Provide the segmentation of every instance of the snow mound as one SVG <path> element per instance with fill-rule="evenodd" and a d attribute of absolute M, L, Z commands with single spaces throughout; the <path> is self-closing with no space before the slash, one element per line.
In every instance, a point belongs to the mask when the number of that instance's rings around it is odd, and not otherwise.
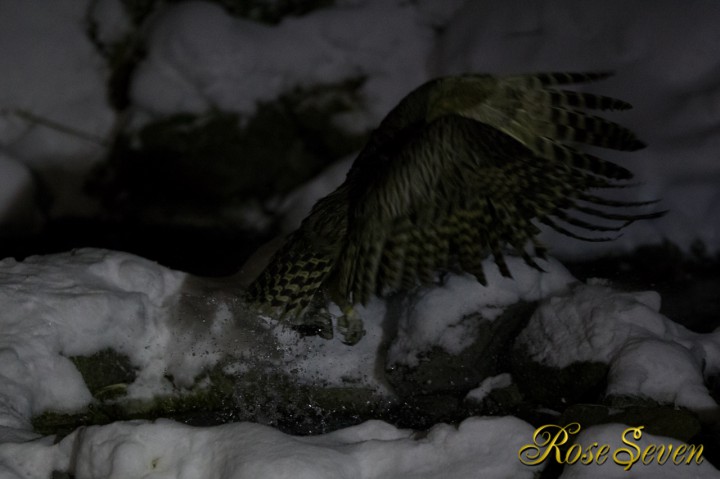
<path fill-rule="evenodd" d="M 139 389 L 158 383 L 165 370 L 173 370 L 175 366 L 191 366 L 173 364 L 173 350 L 181 346 L 168 327 L 167 320 L 171 305 L 166 300 L 179 290 L 185 275 L 162 267 L 150 261 L 128 254 L 91 249 L 81 249 L 69 253 L 29 258 L 20 263 L 10 259 L 0 260 L 0 321 L 2 328 L 0 347 L 0 426 L 29 429 L 28 418 L 49 408 L 66 411 L 75 410 L 89 404 L 91 396 L 82 378 L 68 356 L 88 355 L 110 347 L 128 356 L 133 364 L 142 369 L 135 385 Z"/>
<path fill-rule="evenodd" d="M 247 20 L 229 17 L 219 6 L 204 2 L 185 2 L 166 11 L 155 27 L 150 40 L 148 58 L 139 68 L 133 87 L 132 96 L 137 105 L 151 113 L 172 114 L 180 111 L 201 113 L 212 107 L 248 114 L 254 113 L 257 102 L 273 100 L 280 94 L 296 87 L 330 83 L 361 76 L 368 77 L 362 89 L 366 95 L 371 118 L 355 128 L 367 127 L 374 124 L 410 90 L 427 79 L 426 58 L 429 53 L 433 36 L 431 27 L 422 25 L 414 7 L 371 2 L 365 5 L 353 5 L 321 10 L 298 18 L 287 18 L 279 26 L 268 26 Z"/>
<path fill-rule="evenodd" d="M 470 345 L 476 338 L 475 331 L 479 320 L 469 315 L 479 312 L 483 319 L 493 320 L 499 316 L 505 308 L 520 301 L 535 301 L 565 290 L 576 280 L 559 262 L 553 259 L 538 262 L 547 272 L 539 271 L 525 264 L 521 258 L 506 257 L 507 264 L 514 278 L 503 277 L 492 259 L 486 259 L 483 264 L 488 286 L 482 286 L 473 275 L 449 275 L 443 285 L 419 289 L 405 304 L 401 313 L 398 334 L 389 351 L 388 364 L 418 365 L 418 355 L 435 347 L 439 347 L 452 354 L 458 354 Z"/>
<path fill-rule="evenodd" d="M 422 437 L 414 437 L 412 431 L 399 429 L 380 421 L 371 421 L 324 435 L 307 437 L 293 437 L 266 426 L 250 423 L 236 423 L 207 428 L 197 428 L 166 420 L 121 422 L 78 430 L 55 445 L 44 440 L 23 444 L 0 445 L 0 464 L 17 473 L 9 478 L 33 478 L 48 477 L 53 469 L 70 472 L 78 479 L 108 477 L 210 477 L 225 479 L 251 477 L 257 479 L 304 478 L 311 479 L 417 479 L 485 477 L 531 478 L 539 468 L 525 466 L 517 460 L 517 451 L 532 435 L 533 429 L 528 423 L 512 417 L 498 418 L 468 418 L 457 427 L 442 424 L 434 426 Z M 28 470 L 28 461 L 33 461 L 36 465 Z"/>
<path fill-rule="evenodd" d="M 634 293 L 619 292 L 597 282 L 573 288 L 571 292 L 549 298 L 540 305 L 515 343 L 523 347 L 532 360 L 552 367 L 563 368 L 575 362 L 601 362 L 610 364 L 607 393 L 617 395 L 630 395 L 649 398 L 686 407 L 696 411 L 717 409 L 718 405 L 711 397 L 704 383 L 703 373 L 718 369 L 718 332 L 705 335 L 692 332 L 659 313 L 661 297 L 654 291 Z"/>

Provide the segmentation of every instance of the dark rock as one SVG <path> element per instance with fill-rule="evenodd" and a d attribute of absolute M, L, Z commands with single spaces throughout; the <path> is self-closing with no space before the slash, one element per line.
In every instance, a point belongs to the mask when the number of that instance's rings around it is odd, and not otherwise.
<path fill-rule="evenodd" d="M 462 397 L 470 390 L 478 386 L 483 379 L 497 374 L 505 370 L 507 351 L 511 349 L 512 340 L 522 328 L 535 308 L 535 303 L 519 303 L 509 307 L 497 318 L 492 321 L 485 320 L 480 314 L 474 314 L 467 318 L 478 322 L 474 343 L 457 355 L 452 354 L 438 347 L 434 348 L 421 356 L 419 363 L 416 367 L 397 365 L 386 371 L 388 381 L 402 399 L 413 396 L 439 394 L 449 394 Z"/>
<path fill-rule="evenodd" d="M 701 425 L 697 415 L 688 410 L 641 399 L 624 397 L 625 398 L 608 398 L 610 405 L 592 404 L 576 404 L 567 408 L 561 417 L 561 425 L 577 422 L 585 429 L 594 425 L 609 423 L 619 423 L 631 426 L 644 426 L 644 431 L 650 434 L 678 439 L 684 442 L 688 442 L 701 431 Z"/>
<path fill-rule="evenodd" d="M 511 373 L 521 392 L 527 399 L 552 409 L 563 410 L 569 405 L 579 402 L 599 402 L 605 392 L 607 381 L 608 365 L 600 362 L 580 362 L 571 364 L 565 368 L 557 368 L 544 365 L 536 362 L 531 359 L 523 347 L 518 345 L 514 349 L 511 355 Z"/>

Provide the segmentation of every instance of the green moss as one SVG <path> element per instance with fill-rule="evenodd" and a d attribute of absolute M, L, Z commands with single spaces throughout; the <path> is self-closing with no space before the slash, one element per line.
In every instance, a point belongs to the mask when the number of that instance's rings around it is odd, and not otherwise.
<path fill-rule="evenodd" d="M 106 349 L 89 356 L 75 356 L 69 358 L 74 364 L 83 377 L 86 385 L 95 398 L 111 399 L 124 394 L 126 385 L 135 380 L 136 370 L 125 355 L 120 354 L 110 349 Z"/>
<path fill-rule="evenodd" d="M 298 384 L 294 378 L 267 366 L 258 365 L 250 371 L 237 376 L 226 373 L 220 363 L 197 379 L 194 386 L 171 395 L 156 397 L 150 400 L 128 399 L 124 397 L 95 394 L 96 400 L 84 410 L 71 413 L 49 411 L 33 418 L 33 429 L 40 434 L 65 436 L 80 426 L 101 425 L 123 420 L 168 418 L 194 425 L 206 426 L 235 421 L 248 421 L 270 424 L 291 434 L 307 434 L 324 432 L 382 416 L 388 405 L 387 401 L 377 395 L 374 390 L 361 387 L 330 387 L 320 384 Z M 110 351 L 87 358 L 73 358 L 82 368 L 83 376 L 94 385 L 90 390 L 105 391 L 108 383 L 117 380 L 118 376 L 105 362 L 116 363 L 116 355 Z M 99 381 L 94 378 L 101 375 L 100 371 L 109 371 L 113 379 Z"/>
<path fill-rule="evenodd" d="M 181 420 L 198 411 L 202 412 L 222 409 L 232 403 L 235 390 L 235 380 L 223 373 L 219 365 L 197 379 L 195 386 L 187 390 L 178 391 L 174 396 L 159 396 L 150 400 L 131 400 L 124 397 L 126 383 L 115 382 L 121 380 L 123 368 L 113 368 L 122 356 L 108 350 L 89 357 L 73 358 L 96 400 L 84 410 L 71 413 L 48 411 L 33 418 L 32 422 L 34 431 L 47 435 L 53 434 L 66 435 L 80 426 L 101 425 L 121 420 L 140 419 L 153 419 L 164 417 Z M 107 394 L 108 389 L 112 389 L 120 394 Z M 128 383 L 132 381 L 130 375 L 125 375 Z M 102 379 L 104 373 L 108 374 L 107 380 Z"/>

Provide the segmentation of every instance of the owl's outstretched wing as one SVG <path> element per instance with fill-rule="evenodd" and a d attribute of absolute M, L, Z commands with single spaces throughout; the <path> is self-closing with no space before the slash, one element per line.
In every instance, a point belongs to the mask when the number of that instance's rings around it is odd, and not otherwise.
<path fill-rule="evenodd" d="M 635 220 L 656 217 L 664 212 L 642 214 L 605 211 L 599 207 L 630 207 L 645 204 L 606 200 L 589 192 L 593 189 L 611 187 L 633 176 L 627 169 L 575 148 L 574 143 L 620 150 L 635 150 L 644 146 L 629 129 L 589 113 L 587 109 L 627 109 L 631 106 L 620 100 L 598 95 L 555 89 L 558 85 L 591 81 L 607 77 L 606 73 L 545 74 L 498 77 L 475 75 L 443 78 L 429 82 L 411 93 L 387 116 L 349 172 L 345 184 L 348 199 L 347 232 L 339 252 L 336 269 L 340 292 L 351 303 L 366 302 L 371 295 L 431 280 L 437 270 L 457 269 L 469 272 L 485 283 L 481 262 L 491 252 L 502 274 L 510 276 L 502 254 L 508 245 L 529 264 L 539 268 L 526 249 L 529 243 L 535 244 L 535 256 L 544 254 L 537 242 L 538 223 L 544 223 L 566 235 L 591 241 L 601 241 L 609 238 L 588 238 L 572 231 L 568 226 L 597 231 L 616 231 Z M 616 220 L 619 225 L 573 217 L 572 210 L 603 220 Z"/>

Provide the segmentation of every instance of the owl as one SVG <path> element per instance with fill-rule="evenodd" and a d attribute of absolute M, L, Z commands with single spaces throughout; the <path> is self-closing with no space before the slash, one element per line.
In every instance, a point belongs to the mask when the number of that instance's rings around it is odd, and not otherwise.
<path fill-rule="evenodd" d="M 583 145 L 631 152 L 645 146 L 628 128 L 593 114 L 589 110 L 629 110 L 629 103 L 610 97 L 564 89 L 564 85 L 584 83 L 607 78 L 608 72 L 550 73 L 502 76 L 475 74 L 435 78 L 412 91 L 383 119 L 355 160 L 344 181 L 337 189 L 317 202 L 297 230 L 289 235 L 257 278 L 250 285 L 247 292 L 250 303 L 305 332 L 331 338 L 333 334 L 332 318 L 322 312 L 329 299 L 339 305 L 343 313 L 336 323 L 347 344 L 355 344 L 363 335 L 363 325 L 352 306 L 365 303 L 374 295 L 382 296 L 433 281 L 445 272 L 465 272 L 474 275 L 480 283 L 487 284 L 481 262 L 491 254 L 503 276 L 512 276 L 503 257 L 509 254 L 521 256 L 527 264 L 540 270 L 535 258 L 544 258 L 545 250 L 537 238 L 542 224 L 580 241 L 603 241 L 633 221 L 658 217 L 665 212 L 641 213 L 633 209 L 653 202 L 622 202 L 602 196 L 601 191 L 624 185 L 633 175 L 628 169 L 578 148 Z M 587 236 L 580 231 L 606 232 Z"/>

